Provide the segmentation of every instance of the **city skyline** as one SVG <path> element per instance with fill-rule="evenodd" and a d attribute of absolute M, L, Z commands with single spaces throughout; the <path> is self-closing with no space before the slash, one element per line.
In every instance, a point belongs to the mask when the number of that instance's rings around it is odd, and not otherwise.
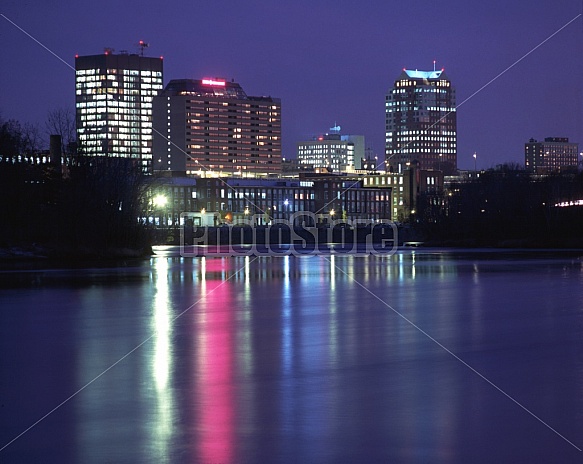
<path fill-rule="evenodd" d="M 394 6 L 374 1 L 365 8 L 356 4 L 337 5 L 327 1 L 299 2 L 289 5 L 222 3 L 221 13 L 209 6 L 165 6 L 163 10 L 144 5 L 140 8 L 103 3 L 99 9 L 84 1 L 68 6 L 38 4 L 24 11 L 16 2 L 8 3 L 0 14 L 3 62 L 12 64 L 0 74 L 0 117 L 44 125 L 48 111 L 65 107 L 74 108 L 74 72 L 52 54 L 74 67 L 74 55 L 100 54 L 106 46 L 137 53 L 139 39 L 150 43 L 145 56 L 164 56 L 164 86 L 172 79 L 222 77 L 239 81 L 249 94 L 281 97 L 283 157 L 295 157 L 295 144 L 338 122 L 344 132 L 365 135 L 368 146 L 382 158 L 384 151 L 384 97 L 402 68 L 431 70 L 436 59 L 438 69 L 444 68 L 457 89 L 458 115 L 458 168 L 473 170 L 476 151 L 478 168 L 487 168 L 503 162 L 523 163 L 523 144 L 531 138 L 562 137 L 581 143 L 583 131 L 581 77 L 582 26 L 581 3 L 569 0 L 545 4 L 493 2 L 487 5 L 470 5 L 454 0 L 438 4 Z M 51 51 L 45 50 L 8 20 L 12 21 Z"/>

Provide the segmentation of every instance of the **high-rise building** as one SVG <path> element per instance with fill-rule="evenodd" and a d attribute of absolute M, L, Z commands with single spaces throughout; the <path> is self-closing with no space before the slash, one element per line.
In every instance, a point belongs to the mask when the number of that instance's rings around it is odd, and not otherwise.
<path fill-rule="evenodd" d="M 145 172 L 152 172 L 152 101 L 154 96 L 163 89 L 163 58 L 153 58 L 127 53 L 114 54 L 111 50 L 106 50 L 103 55 L 77 56 L 75 61 L 76 75 L 76 119 L 78 143 L 82 154 L 89 156 L 119 157 L 136 159 Z"/>
<path fill-rule="evenodd" d="M 417 160 L 420 169 L 434 169 L 441 170 L 446 174 L 453 174 L 457 169 L 457 132 L 455 91 L 444 71 L 421 71 L 404 69 L 387 94 L 385 99 L 386 121 L 385 160 L 388 169 L 401 173 L 408 165 Z"/>
<path fill-rule="evenodd" d="M 528 143 L 525 143 L 525 168 L 529 171 L 539 174 L 543 174 L 551 172 L 558 172 L 568 170 L 577 170 L 578 164 L 579 152 L 577 143 L 570 143 L 568 138 L 558 137 L 546 137 L 543 142 L 531 138 Z"/>
<path fill-rule="evenodd" d="M 248 96 L 239 84 L 222 79 L 211 78 L 199 80 L 183 79 L 170 81 L 163 92 L 154 99 L 154 170 L 159 171 L 179 171 L 191 175 L 207 176 L 212 174 L 242 176 L 281 173 L 281 100 L 276 98 Z"/>
<path fill-rule="evenodd" d="M 297 143 L 297 155 L 298 163 L 303 166 L 311 166 L 315 168 L 327 168 L 334 172 L 354 171 L 355 167 L 355 160 L 357 160 L 359 169 L 365 154 L 365 148 L 364 136 L 354 135 L 340 135 L 340 128 L 337 126 L 328 133 L 315 137 L 309 141 L 302 141 Z"/>

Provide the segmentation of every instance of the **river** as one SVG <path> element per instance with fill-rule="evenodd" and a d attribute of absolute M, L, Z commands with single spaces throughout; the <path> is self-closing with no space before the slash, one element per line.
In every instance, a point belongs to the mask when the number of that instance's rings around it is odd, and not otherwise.
<path fill-rule="evenodd" d="M 402 249 L 392 256 L 180 257 L 176 248 L 159 247 L 151 260 L 114 268 L 36 269 L 0 272 L 0 463 L 387 463 L 450 463 L 583 462 L 583 430 L 583 252 Z"/>

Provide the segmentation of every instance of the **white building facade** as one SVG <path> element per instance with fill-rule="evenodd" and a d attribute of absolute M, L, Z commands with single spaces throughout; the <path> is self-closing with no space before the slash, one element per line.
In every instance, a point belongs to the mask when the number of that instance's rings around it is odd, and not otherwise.
<path fill-rule="evenodd" d="M 356 135 L 342 135 L 338 132 L 334 132 L 315 137 L 309 141 L 297 142 L 297 155 L 298 163 L 302 166 L 311 166 L 315 168 L 325 168 L 333 172 L 350 172 L 361 168 L 360 164 L 365 154 L 365 143 L 364 136 Z"/>

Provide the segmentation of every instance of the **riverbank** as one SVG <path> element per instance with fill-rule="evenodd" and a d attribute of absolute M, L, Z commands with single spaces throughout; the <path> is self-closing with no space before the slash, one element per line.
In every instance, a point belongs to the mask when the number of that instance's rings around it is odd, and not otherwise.
<path fill-rule="evenodd" d="M 6 270 L 22 268 L 35 267 L 41 268 L 49 266 L 54 267 L 62 267 L 111 266 L 125 265 L 129 263 L 148 259 L 154 254 L 151 246 L 140 248 L 117 248 L 99 249 L 87 247 L 79 247 L 75 248 L 69 247 L 31 244 L 29 245 L 17 245 L 0 247 L 0 269 Z"/>

